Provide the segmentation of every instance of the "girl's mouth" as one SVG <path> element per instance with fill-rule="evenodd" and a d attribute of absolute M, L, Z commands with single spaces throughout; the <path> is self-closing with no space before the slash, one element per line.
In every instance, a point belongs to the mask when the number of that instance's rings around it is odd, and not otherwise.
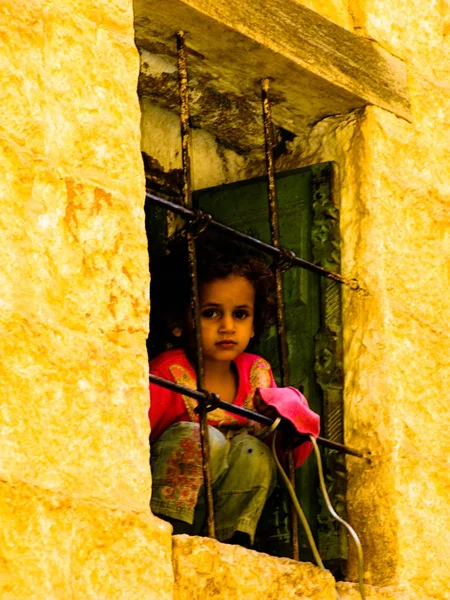
<path fill-rule="evenodd" d="M 234 346 L 238 343 L 232 340 L 224 340 L 219 342 L 218 342 L 214 345 L 218 346 L 223 349 L 230 349 L 234 347 Z"/>

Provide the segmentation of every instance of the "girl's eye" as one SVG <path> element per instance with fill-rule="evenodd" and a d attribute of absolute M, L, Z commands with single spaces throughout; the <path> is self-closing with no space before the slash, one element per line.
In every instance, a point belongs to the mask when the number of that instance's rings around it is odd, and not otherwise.
<path fill-rule="evenodd" d="M 201 316 L 208 319 L 217 317 L 218 315 L 218 311 L 215 309 L 211 309 L 206 309 L 202 311 Z"/>
<path fill-rule="evenodd" d="M 234 314 L 235 318 L 240 319 L 244 319 L 248 317 L 249 315 L 248 311 L 247 311 L 243 309 L 238 309 L 240 310 L 236 310 Z"/>

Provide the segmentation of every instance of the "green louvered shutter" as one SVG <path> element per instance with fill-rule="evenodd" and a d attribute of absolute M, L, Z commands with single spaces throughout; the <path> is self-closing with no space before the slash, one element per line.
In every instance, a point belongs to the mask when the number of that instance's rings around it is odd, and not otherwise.
<path fill-rule="evenodd" d="M 341 303 L 339 285 L 300 268 L 293 268 L 283 274 L 284 282 L 287 338 L 289 353 L 290 384 L 301 390 L 308 399 L 311 408 L 321 415 L 323 435 L 335 441 L 343 442 Z M 325 163 L 276 175 L 281 244 L 295 252 L 298 256 L 332 270 L 340 270 L 338 209 L 333 202 L 333 164 Z M 213 215 L 214 219 L 270 243 L 270 233 L 267 203 L 267 181 L 264 177 L 197 191 L 194 195 L 194 202 L 197 207 Z M 319 546 L 322 556 L 333 570 L 339 570 L 347 556 L 346 536 L 338 525 L 329 519 L 318 491 L 317 469 L 313 456 L 297 472 L 296 482 L 297 492 Z M 279 487 L 263 514 L 257 534 L 257 549 L 282 556 L 290 556 L 286 493 Z M 340 513 L 345 516 L 345 462 L 336 452 L 323 451 L 327 480 L 333 503 Z M 279 382 L 279 370 L 276 335 L 274 326 L 259 345 L 250 349 L 268 359 L 273 366 L 275 377 Z M 300 530 L 300 560 L 312 560 L 304 532 Z"/>

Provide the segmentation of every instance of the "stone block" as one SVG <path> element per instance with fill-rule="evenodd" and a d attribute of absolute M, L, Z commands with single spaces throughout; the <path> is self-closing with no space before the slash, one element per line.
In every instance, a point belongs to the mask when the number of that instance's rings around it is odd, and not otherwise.
<path fill-rule="evenodd" d="M 1 555 L 0 596 L 4 600 L 41 599 L 132 598 L 172 600 L 173 594 L 170 526 L 149 515 L 150 490 L 147 358 L 145 344 L 148 328 L 148 260 L 144 221 L 144 176 L 140 152 L 139 105 L 136 92 L 139 58 L 133 40 L 132 2 L 125 0 L 76 2 L 45 0 L 30 0 L 22 5 L 6 0 L 0 6 L 0 229 L 2 236 L 0 279 L 2 290 L 0 318 L 1 439 L 0 474 Z"/>
<path fill-rule="evenodd" d="M 395 588 L 389 587 L 382 588 L 365 584 L 364 589 L 366 600 L 421 600 L 413 594 L 413 596 L 405 590 L 399 590 Z M 338 582 L 336 586 L 340 600 L 361 600 L 361 596 L 358 584 L 346 582 Z M 423 597 L 422 600 L 426 600 Z"/>
<path fill-rule="evenodd" d="M 207 600 L 221 598 L 232 598 L 238 600 L 281 600 L 336 600 L 335 580 L 331 574 L 309 563 L 296 562 L 290 559 L 273 557 L 234 545 L 223 544 L 213 539 L 182 535 L 173 536 L 173 553 L 175 584 L 174 600 Z"/>
<path fill-rule="evenodd" d="M 0 577 L 0 595 L 3 600 L 22 600 L 27 597 L 36 600 L 90 600 L 130 600 L 173 600 L 173 575 L 170 561 L 171 545 L 170 527 L 165 523 L 151 516 L 149 510 L 140 512 L 117 509 L 94 501 L 81 501 L 31 485 L 11 480 L 0 484 L 0 506 L 1 524 L 0 545 L 2 557 L 2 567 Z"/>
<path fill-rule="evenodd" d="M 109 31 L 100 14 L 108 9 L 105 3 L 84 3 L 84 11 L 70 10 L 69 4 L 33 0 L 22 7 L 8 0 L 0 8 L 5 42 L 0 51 L 2 82 L 0 86 L 0 181 L 2 247 L 0 277 L 2 288 L 2 310 L 0 318 L 2 364 L 0 372 L 3 393 L 0 414 L 0 430 L 4 443 L 0 465 L 1 476 L 23 479 L 34 484 L 83 498 L 95 497 L 116 505 L 125 502 L 128 507 L 147 508 L 150 492 L 147 408 L 149 404 L 145 340 L 148 329 L 148 260 L 143 211 L 144 181 L 139 144 L 139 109 L 136 87 L 139 58 L 133 42 L 130 3 L 121 1 L 124 28 Z"/>
<path fill-rule="evenodd" d="M 348 2 L 345 0 L 295 0 L 300 4 L 320 14 L 334 23 L 351 31 L 353 31 L 353 22 L 351 14 L 349 10 Z"/>

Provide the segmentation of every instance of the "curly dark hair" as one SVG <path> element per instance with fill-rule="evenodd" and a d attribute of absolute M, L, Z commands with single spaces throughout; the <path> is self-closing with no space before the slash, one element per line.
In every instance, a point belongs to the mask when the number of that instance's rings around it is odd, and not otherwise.
<path fill-rule="evenodd" d="M 262 334 L 274 321 L 276 303 L 275 282 L 273 273 L 264 255 L 260 254 L 237 242 L 213 231 L 207 231 L 197 238 L 196 245 L 198 287 L 217 279 L 224 279 L 231 275 L 238 275 L 246 278 L 255 289 L 254 326 L 255 340 L 258 341 Z M 177 235 L 168 241 L 168 254 L 151 264 L 152 281 L 151 286 L 151 330 L 149 352 L 152 357 L 162 351 L 166 345 L 178 345 L 181 341 L 172 335 L 173 326 L 183 327 L 190 303 L 190 279 L 188 261 L 187 241 L 185 235 Z"/>

